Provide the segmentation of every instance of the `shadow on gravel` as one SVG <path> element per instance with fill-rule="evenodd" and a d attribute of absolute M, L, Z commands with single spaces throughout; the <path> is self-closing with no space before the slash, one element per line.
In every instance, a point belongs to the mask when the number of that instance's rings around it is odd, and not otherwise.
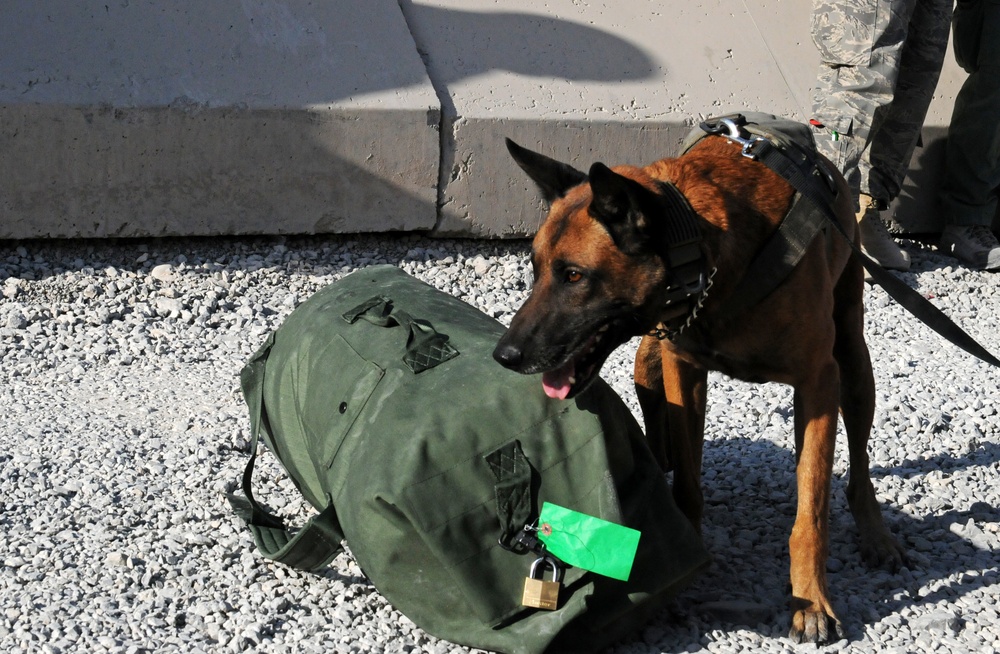
<path fill-rule="evenodd" d="M 703 535 L 714 562 L 707 572 L 679 597 L 664 624 L 668 631 L 661 643 L 679 651 L 704 639 L 705 631 L 747 628 L 769 639 L 783 639 L 789 628 L 788 542 L 795 516 L 794 452 L 768 440 L 736 437 L 706 440 L 703 487 L 706 501 Z M 975 524 L 1000 522 L 1000 509 L 978 501 L 965 510 L 955 509 L 947 499 L 955 495 L 946 491 L 936 513 L 916 515 L 889 501 L 882 501 L 883 514 L 889 527 L 911 556 L 911 566 L 896 572 L 869 569 L 860 558 L 857 530 L 846 503 L 847 474 L 834 477 L 831 513 L 831 546 L 828 575 L 831 597 L 850 642 L 863 640 L 865 627 L 886 619 L 910 624 L 915 638 L 919 632 L 912 619 L 899 615 L 912 606 L 920 615 L 942 611 L 937 602 L 951 603 L 975 591 L 1000 582 L 994 536 L 986 538 Z M 1000 445 L 989 442 L 963 458 L 945 456 L 901 462 L 898 466 L 872 468 L 873 480 L 896 474 L 911 480 L 930 495 L 930 482 L 920 479 L 929 473 L 956 471 L 974 466 L 991 467 L 1000 462 Z"/>
<path fill-rule="evenodd" d="M 980 443 L 976 449 L 965 456 L 959 457 L 938 457 L 908 460 L 891 467 L 881 467 L 873 466 L 871 470 L 872 477 L 880 477 L 888 475 L 909 476 L 924 474 L 934 471 L 951 472 L 967 468 L 974 465 L 988 466 L 1000 462 L 1000 444 L 990 442 Z"/>
<path fill-rule="evenodd" d="M 191 265 L 210 263 L 230 264 L 252 255 L 266 255 L 273 246 L 285 244 L 292 247 L 308 241 L 327 240 L 329 245 L 336 245 L 336 239 L 345 239 L 349 237 L 225 236 L 201 237 L 113 238 L 89 239 L 46 239 L 0 240 L 0 284 L 10 275 L 31 281 L 38 281 L 72 272 L 91 275 L 111 267 L 120 272 L 147 274 L 156 264 Z M 185 257 L 183 262 L 178 260 L 179 255 Z"/>
<path fill-rule="evenodd" d="M 273 235 L 133 238 L 0 240 L 0 285 L 11 275 L 30 281 L 39 281 L 72 272 L 90 275 L 103 272 L 111 266 L 119 272 L 147 275 L 158 265 L 165 264 L 177 267 L 252 271 L 267 267 L 285 270 L 289 264 L 272 262 L 267 259 L 278 246 L 312 255 L 295 262 L 297 266 L 315 274 L 329 274 L 343 269 L 343 263 L 329 252 L 347 248 L 354 251 L 357 259 L 371 258 L 397 265 L 409 261 L 441 260 L 458 255 L 491 257 L 499 253 L 513 252 L 525 257 L 530 250 L 530 241 L 525 239 L 508 239 L 489 241 L 461 238 L 430 239 L 419 233 L 391 235 L 395 246 L 384 252 L 387 235 L 369 234 Z M 405 254 L 407 244 L 419 246 L 419 256 L 413 257 Z"/>

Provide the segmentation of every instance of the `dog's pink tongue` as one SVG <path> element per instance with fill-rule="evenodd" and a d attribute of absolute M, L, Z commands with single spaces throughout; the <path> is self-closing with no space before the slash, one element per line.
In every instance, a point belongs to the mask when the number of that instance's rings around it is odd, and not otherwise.
<path fill-rule="evenodd" d="M 575 374 L 575 364 L 571 361 L 561 368 L 543 373 L 542 380 L 543 389 L 547 396 L 554 399 L 564 400 L 569 394 L 572 388 L 570 380 Z"/>

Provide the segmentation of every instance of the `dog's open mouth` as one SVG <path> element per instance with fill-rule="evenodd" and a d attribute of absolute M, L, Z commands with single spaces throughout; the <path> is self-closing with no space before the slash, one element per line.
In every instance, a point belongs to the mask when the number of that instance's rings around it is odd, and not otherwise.
<path fill-rule="evenodd" d="M 549 398 L 564 400 L 571 398 L 586 389 L 594 379 L 608 356 L 620 343 L 612 337 L 611 324 L 605 324 L 592 336 L 566 361 L 558 367 L 543 373 L 542 378 L 543 390 Z"/>

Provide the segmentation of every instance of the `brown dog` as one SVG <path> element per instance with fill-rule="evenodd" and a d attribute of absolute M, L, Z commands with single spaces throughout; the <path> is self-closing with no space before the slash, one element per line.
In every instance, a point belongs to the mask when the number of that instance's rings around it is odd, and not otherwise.
<path fill-rule="evenodd" d="M 753 382 L 774 381 L 793 386 L 798 495 L 797 513 L 790 540 L 793 641 L 827 642 L 844 633 L 829 600 L 825 571 L 828 552 L 828 518 L 838 410 L 843 414 L 850 454 L 849 504 L 859 530 L 863 557 L 871 564 L 898 566 L 905 556 L 884 525 L 869 474 L 867 447 L 874 411 L 874 379 L 863 331 L 863 269 L 845 241 L 828 230 L 815 238 L 800 262 L 778 288 L 753 307 L 727 316 L 726 303 L 757 251 L 786 214 L 795 191 L 765 165 L 741 156 L 739 147 L 719 136 L 708 136 L 682 157 L 662 160 L 644 168 L 592 165 L 588 175 L 508 141 L 512 156 L 541 189 L 552 208 L 533 241 L 534 287 L 493 354 L 500 364 L 522 373 L 541 373 L 545 393 L 563 399 L 579 394 L 597 375 L 610 352 L 633 336 L 643 335 L 635 363 L 634 377 L 650 447 L 665 470 L 674 469 L 673 492 L 679 506 L 698 528 L 704 507 L 700 484 L 708 370 Z M 672 303 L 667 290 L 677 288 L 676 268 L 663 244 L 678 214 L 692 211 L 701 234 L 700 253 L 705 271 L 714 271 L 706 291 L 688 303 Z M 846 233 L 856 235 L 855 215 L 846 182 L 826 160 L 839 188 L 834 208 Z"/>

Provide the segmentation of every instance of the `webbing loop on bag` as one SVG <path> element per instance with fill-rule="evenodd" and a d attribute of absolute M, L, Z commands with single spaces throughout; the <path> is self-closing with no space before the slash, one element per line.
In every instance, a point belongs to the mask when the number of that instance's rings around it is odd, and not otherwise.
<path fill-rule="evenodd" d="M 252 454 L 243 474 L 242 489 L 245 497 L 240 497 L 233 492 L 227 493 L 227 498 L 234 511 L 249 527 L 259 551 L 266 558 L 303 570 L 310 571 L 327 565 L 340 553 L 344 536 L 332 504 L 319 514 L 310 519 L 302 529 L 293 534 L 280 519 L 266 512 L 253 497 L 251 485 L 254 466 L 257 454 L 257 439 L 255 434 L 252 446 Z"/>
<path fill-rule="evenodd" d="M 485 455 L 484 459 L 488 463 L 496 481 L 494 488 L 496 500 L 497 516 L 501 526 L 500 544 L 509 549 L 512 540 L 530 520 L 532 511 L 531 490 L 531 479 L 532 469 L 517 440 L 508 443 Z"/>
<path fill-rule="evenodd" d="M 459 352 L 449 341 L 449 337 L 436 331 L 429 321 L 415 318 L 404 311 L 395 308 L 391 299 L 384 296 L 374 296 L 343 314 L 342 318 L 351 325 L 362 319 L 369 323 L 382 327 L 402 326 L 408 329 L 408 333 L 403 361 L 408 368 L 416 374 L 434 367 L 457 356 Z"/>

